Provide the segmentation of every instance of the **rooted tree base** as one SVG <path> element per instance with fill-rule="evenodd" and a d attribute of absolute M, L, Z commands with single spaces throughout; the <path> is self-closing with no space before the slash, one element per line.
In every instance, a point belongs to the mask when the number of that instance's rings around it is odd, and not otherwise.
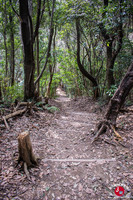
<path fill-rule="evenodd" d="M 115 128 L 110 121 L 106 120 L 103 121 L 99 122 L 99 123 L 96 128 L 94 132 L 95 135 L 92 141 L 92 143 L 96 141 L 97 139 L 98 141 L 99 136 L 103 134 L 104 133 L 109 134 L 111 130 L 114 134 L 114 135 L 117 139 L 118 140 L 123 140 L 123 139 L 115 129 Z"/>
<path fill-rule="evenodd" d="M 92 142 L 96 141 L 98 138 L 102 133 L 106 133 L 111 129 L 113 131 L 117 138 L 121 139 L 122 141 L 122 138 L 117 132 L 115 129 L 116 125 L 116 120 L 118 116 L 120 110 L 125 101 L 125 100 L 128 95 L 130 91 L 133 87 L 133 62 L 132 62 L 126 74 L 122 80 L 118 88 L 113 96 L 110 101 L 108 107 L 107 112 L 105 114 L 102 122 L 99 122 L 98 127 L 97 125 L 95 132 L 94 130 L 95 136 Z"/>

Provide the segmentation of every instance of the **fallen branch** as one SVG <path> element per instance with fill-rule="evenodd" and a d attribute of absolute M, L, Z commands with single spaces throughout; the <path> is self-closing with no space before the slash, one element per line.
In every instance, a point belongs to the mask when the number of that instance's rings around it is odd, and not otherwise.
<path fill-rule="evenodd" d="M 16 116 L 24 113 L 25 111 L 26 113 L 27 108 L 28 107 L 25 108 L 22 110 L 17 111 L 2 117 L 4 122 L 7 129 L 10 130 L 10 128 L 7 122 L 8 119 Z"/>
<path fill-rule="evenodd" d="M 5 125 L 8 130 L 10 130 L 10 128 L 7 122 L 5 117 L 3 115 L 3 118 Z"/>
<path fill-rule="evenodd" d="M 4 117 L 6 120 L 10 118 L 15 117 L 15 116 L 23 114 L 25 111 L 26 113 L 27 108 L 27 107 L 21 110 L 16 111 L 12 113 L 5 116 Z"/>

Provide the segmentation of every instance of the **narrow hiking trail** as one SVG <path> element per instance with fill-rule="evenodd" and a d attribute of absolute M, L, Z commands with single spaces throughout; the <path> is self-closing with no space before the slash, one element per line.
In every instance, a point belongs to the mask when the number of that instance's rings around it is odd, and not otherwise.
<path fill-rule="evenodd" d="M 128 146 L 124 147 L 119 145 L 111 145 L 99 140 L 96 144 L 91 144 L 92 137 L 91 132 L 102 115 L 102 113 L 94 111 L 98 109 L 96 104 L 90 99 L 83 98 L 79 100 L 73 100 L 67 97 L 65 93 L 59 88 L 57 91 L 58 98 L 50 101 L 51 105 L 54 105 L 60 108 L 60 111 L 53 114 L 51 113 L 41 111 L 35 114 L 35 116 L 24 116 L 15 120 L 11 120 L 10 123 L 12 127 L 10 132 L 6 130 L 4 133 L 4 138 L 7 133 L 8 137 L 2 143 L 2 170 L 1 174 L 2 180 L 1 184 L 3 191 L 1 200 L 5 199 L 47 200 L 97 200 L 116 199 L 114 191 L 117 186 L 123 185 L 125 191 L 124 198 L 130 198 L 132 194 L 133 178 L 133 164 L 132 155 L 133 149 L 131 145 L 133 141 L 132 138 L 128 138 Z M 12 161 L 13 157 L 13 153 L 15 154 L 17 150 L 17 140 L 16 138 L 19 133 L 28 129 L 30 129 L 32 143 L 35 154 L 41 158 L 41 161 L 38 167 L 30 169 L 31 181 L 28 181 L 24 173 L 16 168 L 15 169 Z"/>

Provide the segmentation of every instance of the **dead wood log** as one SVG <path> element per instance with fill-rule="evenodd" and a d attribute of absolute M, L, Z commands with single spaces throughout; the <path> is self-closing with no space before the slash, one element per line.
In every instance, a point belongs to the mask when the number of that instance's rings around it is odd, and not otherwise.
<path fill-rule="evenodd" d="M 14 112 L 5 116 L 1 117 L 3 118 L 1 121 L 1 122 L 4 121 L 6 127 L 9 131 L 10 128 L 7 122 L 8 119 L 14 117 L 18 115 L 20 115 L 26 112 L 28 112 L 32 114 L 32 107 L 34 104 L 34 102 L 20 102 L 20 104 L 19 102 L 15 108 L 14 107 Z M 21 106 L 26 106 L 26 107 L 20 110 L 17 109 Z"/>
<path fill-rule="evenodd" d="M 27 165 L 27 167 L 31 167 L 35 165 L 37 165 L 37 159 L 34 154 L 33 151 L 31 142 L 29 132 L 27 131 L 20 133 L 18 137 L 18 147 L 19 153 L 18 164 L 21 161 L 23 161 L 23 163 L 27 163 L 23 166 L 26 168 L 25 165 Z"/>
<path fill-rule="evenodd" d="M 26 112 L 27 108 L 28 107 L 25 108 L 21 110 L 16 111 L 12 113 L 5 116 L 4 117 L 7 121 L 8 119 L 16 116 L 19 115 L 24 114 L 22 113 Z"/>
<path fill-rule="evenodd" d="M 9 130 L 10 128 L 7 122 L 8 119 L 16 116 L 19 115 L 24 114 L 22 113 L 26 112 L 27 108 L 27 107 L 22 110 L 17 111 L 2 117 L 4 122 L 7 129 Z"/>

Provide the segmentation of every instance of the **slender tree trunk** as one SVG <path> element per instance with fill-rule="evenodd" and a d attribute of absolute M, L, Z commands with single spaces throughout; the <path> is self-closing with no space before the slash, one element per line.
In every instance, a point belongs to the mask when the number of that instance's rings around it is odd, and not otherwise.
<path fill-rule="evenodd" d="M 26 100 L 34 97 L 35 88 L 34 79 L 35 64 L 34 60 L 33 49 L 33 32 L 32 21 L 29 10 L 28 4 L 28 0 L 19 0 L 19 5 L 21 21 L 21 31 L 23 44 L 24 54 L 24 100 Z"/>
<path fill-rule="evenodd" d="M 0 82 L 0 100 L 2 100 L 2 90 L 1 79 Z"/>
<path fill-rule="evenodd" d="M 50 97 L 50 93 L 52 82 L 55 69 L 56 65 L 56 57 L 55 53 L 56 47 L 56 28 L 55 28 L 53 40 L 53 68 L 52 65 L 49 65 L 50 77 L 50 78 L 47 89 L 46 96 L 48 99 Z"/>
<path fill-rule="evenodd" d="M 50 78 L 47 89 L 46 93 L 46 97 L 49 98 L 50 96 L 50 91 L 53 77 L 53 73 L 51 71 L 50 74 Z M 49 68 L 52 67 L 51 65 Z"/>
<path fill-rule="evenodd" d="M 107 46 L 107 57 L 106 72 L 107 86 L 108 89 L 110 89 L 112 84 L 113 86 L 115 84 L 114 75 L 113 76 L 114 72 L 113 74 L 114 61 L 115 61 L 112 57 L 112 41 L 111 43 L 110 41 L 109 46 Z"/>
<path fill-rule="evenodd" d="M 9 15 L 10 25 L 10 36 L 11 48 L 10 52 L 11 50 L 10 59 L 10 72 L 11 82 L 11 86 L 15 85 L 14 84 L 14 80 L 15 78 L 14 75 L 15 77 L 14 71 L 15 73 L 15 55 L 14 40 L 14 36 L 13 23 L 13 19 L 11 14 Z"/>
<path fill-rule="evenodd" d="M 6 78 L 8 74 L 8 55 L 7 42 L 6 34 L 6 30 L 4 30 L 4 40 L 5 54 L 5 74 Z"/>
<path fill-rule="evenodd" d="M 94 93 L 94 97 L 96 100 L 99 96 L 99 94 L 98 85 L 96 79 L 90 74 L 87 72 L 81 63 L 80 58 L 80 34 L 79 25 L 79 21 L 77 18 L 76 23 L 77 37 L 77 62 L 80 70 L 82 74 L 92 82 L 93 86 Z"/>
<path fill-rule="evenodd" d="M 51 49 L 52 41 L 54 30 L 53 24 L 54 20 L 53 22 L 54 16 L 54 12 L 55 4 L 56 0 L 53 0 L 52 8 L 52 12 L 49 13 L 49 14 L 51 17 L 50 31 L 49 38 L 48 46 L 46 58 L 44 66 L 42 70 L 37 78 L 34 83 L 36 85 L 42 76 L 45 69 L 46 69 L 49 57 L 50 57 L 50 53 Z"/>
<path fill-rule="evenodd" d="M 6 0 L 5 1 L 5 3 L 3 3 L 4 11 L 3 16 L 4 20 L 3 25 L 4 32 L 3 30 L 4 44 L 4 48 L 5 46 L 4 50 L 5 48 L 5 75 L 7 78 L 8 72 L 8 55 L 7 40 L 7 30 L 6 32 L 7 28 L 7 13 Z"/>
<path fill-rule="evenodd" d="M 40 69 L 39 58 L 39 37 L 37 34 L 37 41 L 36 39 L 37 47 L 37 77 L 38 77 L 40 73 Z M 37 91 L 39 97 L 40 92 L 39 87 L 40 89 L 40 79 L 37 84 Z"/>

